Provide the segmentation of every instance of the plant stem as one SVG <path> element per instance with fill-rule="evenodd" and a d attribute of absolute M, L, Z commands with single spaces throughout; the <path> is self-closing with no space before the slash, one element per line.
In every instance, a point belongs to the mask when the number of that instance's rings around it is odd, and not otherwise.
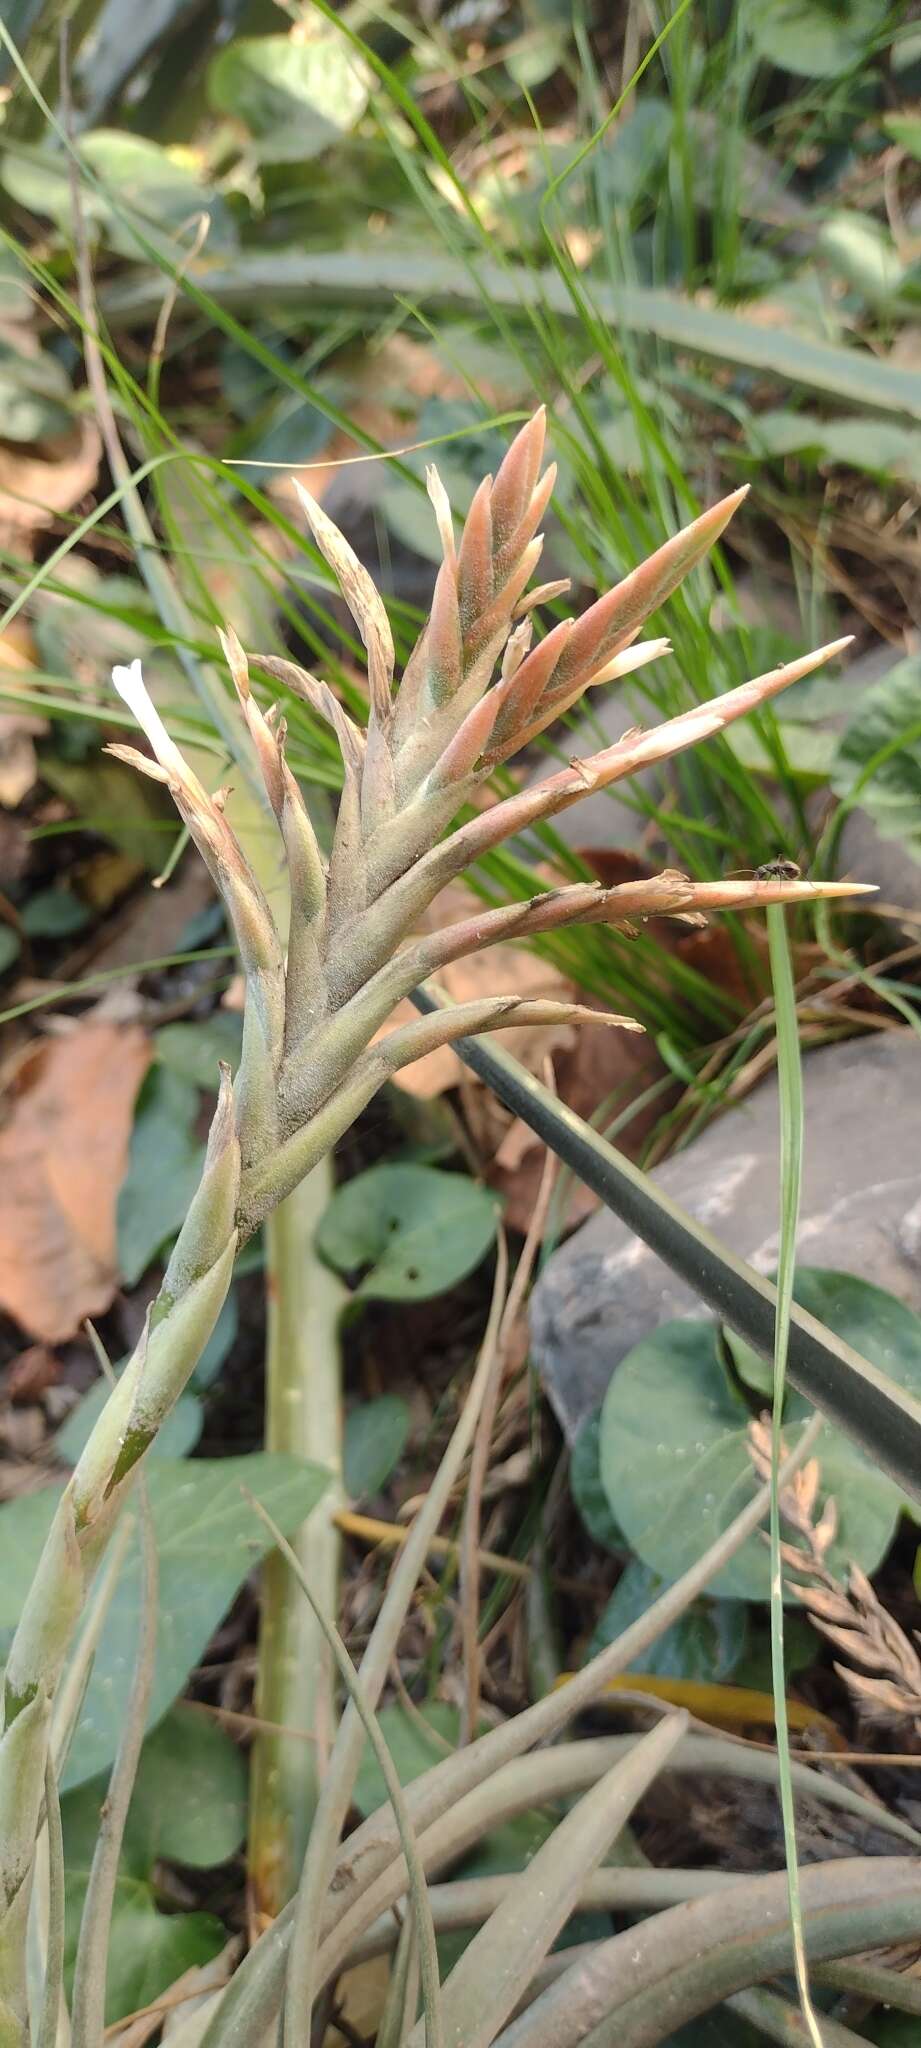
<path fill-rule="evenodd" d="M 312 1250 L 314 1230 L 333 1189 L 331 1162 L 324 1158 L 269 1219 L 266 1226 L 267 1270 L 266 1449 L 309 1458 L 334 1473 L 334 1482 L 292 1541 L 297 1558 L 323 1610 L 337 1613 L 341 1537 L 334 1518 L 341 1504 L 342 1410 L 338 1323 L 345 1290 Z M 313 1611 L 305 1603 L 282 1557 L 273 1552 L 263 1566 L 256 1713 L 280 1731 L 258 1734 L 252 1750 L 250 1790 L 250 1911 L 257 1921 L 275 1917 L 295 1891 L 322 1777 L 334 1733 L 335 1679 L 333 1660 Z M 312 1744 L 282 1732 L 288 1728 L 312 1733 Z"/>

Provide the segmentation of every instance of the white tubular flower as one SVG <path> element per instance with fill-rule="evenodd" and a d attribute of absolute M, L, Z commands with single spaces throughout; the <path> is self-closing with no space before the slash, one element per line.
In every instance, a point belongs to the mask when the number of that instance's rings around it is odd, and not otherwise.
<path fill-rule="evenodd" d="M 594 687 L 624 676 L 671 652 L 671 643 L 666 637 L 652 640 L 639 642 L 619 653 L 590 679 L 587 687 Z"/>
<path fill-rule="evenodd" d="M 165 727 L 144 683 L 140 658 L 136 658 L 127 666 L 114 666 L 112 672 L 112 679 L 115 690 L 131 712 L 152 746 L 155 756 L 169 776 L 181 785 L 188 785 L 189 771 Z"/>

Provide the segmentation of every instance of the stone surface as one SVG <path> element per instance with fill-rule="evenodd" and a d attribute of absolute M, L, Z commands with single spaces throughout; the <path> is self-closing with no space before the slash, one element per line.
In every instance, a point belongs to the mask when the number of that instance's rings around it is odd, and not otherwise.
<path fill-rule="evenodd" d="M 921 1050 L 913 1034 L 882 1033 L 809 1052 L 804 1060 L 806 1138 L 799 1251 L 801 1262 L 855 1273 L 894 1293 L 921 1313 L 921 1155 L 918 1114 Z M 649 1330 L 674 1317 L 702 1311 L 696 1296 L 606 1209 L 583 1225 L 550 1259 L 532 1296 L 532 1354 L 551 1402 L 570 1442 L 586 1417 L 598 1408 L 617 1363 Z M 777 1078 L 762 1085 L 747 1102 L 718 1119 L 686 1150 L 665 1163 L 653 1176 L 664 1191 L 764 1274 L 776 1266 L 779 1170 Z"/>

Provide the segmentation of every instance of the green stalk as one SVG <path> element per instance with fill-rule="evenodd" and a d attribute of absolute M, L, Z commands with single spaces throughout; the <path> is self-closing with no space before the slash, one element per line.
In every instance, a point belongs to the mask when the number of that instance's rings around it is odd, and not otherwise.
<path fill-rule="evenodd" d="M 312 1249 L 315 1228 L 333 1190 L 332 1166 L 326 1157 L 272 1215 L 266 1225 L 267 1319 L 265 1447 L 315 1461 L 335 1475 L 333 1483 L 293 1540 L 292 1547 L 321 1608 L 331 1615 L 337 1613 L 341 1541 L 333 1517 L 341 1501 L 342 1424 L 341 1361 L 337 1329 L 345 1290 Z M 262 1569 L 260 1635 L 255 1711 L 260 1720 L 273 1723 L 278 1732 L 259 1730 L 251 1752 L 249 1855 L 251 1905 L 257 1917 L 274 1918 L 295 1892 L 323 1774 L 335 1731 L 335 1675 L 332 1654 L 312 1610 L 278 1551 L 269 1555 Z M 313 1735 L 312 1744 L 280 1731 L 293 1729 Z"/>
<path fill-rule="evenodd" d="M 781 1213 L 774 1343 L 770 1488 L 770 1621 L 773 1692 L 779 1783 L 796 1983 L 803 2017 L 813 2048 L 824 2047 L 810 1992 L 801 1905 L 785 1679 L 783 1591 L 779 1471 L 782 1458 L 783 1409 L 800 1203 L 804 1115 L 799 1033 L 794 982 L 783 908 L 774 905 L 766 913 L 775 1002 L 780 1120 Z"/>

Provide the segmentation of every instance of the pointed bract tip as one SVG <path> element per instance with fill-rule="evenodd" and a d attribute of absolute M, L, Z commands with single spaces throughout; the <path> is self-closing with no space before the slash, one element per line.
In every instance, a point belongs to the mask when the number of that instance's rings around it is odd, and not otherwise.
<path fill-rule="evenodd" d="M 307 516 L 311 518 L 314 512 L 320 509 L 317 502 L 298 478 L 293 478 L 293 483 L 295 492 Z"/>
<path fill-rule="evenodd" d="M 242 645 L 232 625 L 228 624 L 225 629 L 217 628 L 217 634 L 230 674 L 239 697 L 243 701 L 250 696 L 249 671 L 248 661 Z"/>

